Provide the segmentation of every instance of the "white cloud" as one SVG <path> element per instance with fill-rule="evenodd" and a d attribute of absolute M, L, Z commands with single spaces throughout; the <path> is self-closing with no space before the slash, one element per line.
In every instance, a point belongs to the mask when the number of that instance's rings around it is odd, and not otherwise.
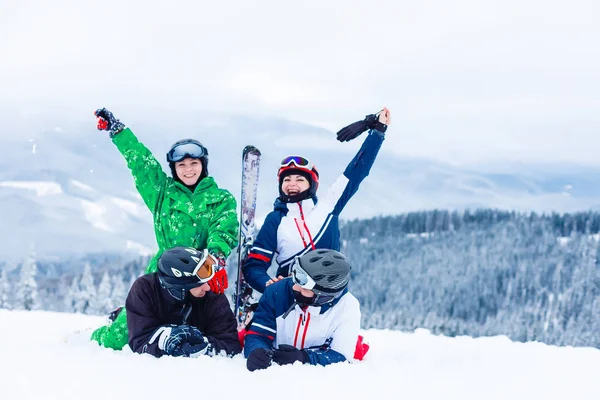
<path fill-rule="evenodd" d="M 35 192 L 37 197 L 47 196 L 60 194 L 63 192 L 61 187 L 58 183 L 54 182 L 44 181 L 0 181 L 0 187 L 9 187 L 21 189 L 30 190 Z"/>
<path fill-rule="evenodd" d="M 600 144 L 596 134 L 600 125 L 600 58 L 595 38 L 600 37 L 600 2 L 588 0 L 560 1 L 525 0 L 521 1 L 431 0 L 420 2 L 394 1 L 310 1 L 291 3 L 272 0 L 248 3 L 240 0 L 220 3 L 183 1 L 151 4 L 144 1 L 104 1 L 101 6 L 66 0 L 56 0 L 51 3 L 35 0 L 28 2 L 11 2 L 0 5 L 0 88 L 0 102 L 27 108 L 61 107 L 72 115 L 103 105 L 124 108 L 136 106 L 184 107 L 246 113 L 262 113 L 317 124 L 334 131 L 343 125 L 387 105 L 395 116 L 386 147 L 407 154 L 466 161 L 501 157 L 598 161 L 591 149 Z"/>
<path fill-rule="evenodd" d="M 125 248 L 129 250 L 133 250 L 139 253 L 140 255 L 145 256 L 151 256 L 155 254 L 157 250 L 156 248 L 150 248 L 136 242 L 127 239 L 126 243 Z"/>
<path fill-rule="evenodd" d="M 109 232 L 113 232 L 114 228 L 109 221 L 107 210 L 103 204 L 97 203 L 83 199 L 79 199 L 86 219 L 97 229 Z"/>

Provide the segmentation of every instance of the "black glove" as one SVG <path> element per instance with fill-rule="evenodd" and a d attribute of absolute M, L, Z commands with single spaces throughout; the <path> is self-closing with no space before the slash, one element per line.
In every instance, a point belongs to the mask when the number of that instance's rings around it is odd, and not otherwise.
<path fill-rule="evenodd" d="M 200 330 L 193 326 L 187 325 L 181 325 L 177 326 L 165 326 L 160 328 L 162 332 L 159 339 L 159 348 L 164 351 L 167 355 L 176 356 L 182 356 L 191 357 L 206 353 L 209 348 L 209 342 L 202 334 Z"/>
<path fill-rule="evenodd" d="M 202 342 L 200 343 L 184 342 L 181 347 L 181 356 L 194 358 L 203 355 L 209 354 L 211 347 L 207 339 L 204 337 Z"/>
<path fill-rule="evenodd" d="M 265 369 L 271 366 L 273 357 L 273 351 L 269 349 L 262 348 L 258 348 L 253 351 L 248 357 L 247 362 L 247 368 L 250 372 L 261 369 Z"/>
<path fill-rule="evenodd" d="M 337 140 L 341 142 L 349 141 L 357 137 L 367 130 L 370 129 L 376 129 L 384 134 L 388 126 L 378 121 L 378 114 L 371 114 L 366 116 L 364 120 L 355 122 L 341 129 L 337 134 Z"/>
<path fill-rule="evenodd" d="M 123 309 L 123 307 L 119 307 L 113 311 L 109 314 L 109 320 L 112 322 L 114 322 L 120 313 Z"/>
<path fill-rule="evenodd" d="M 299 361 L 304 364 L 308 362 L 308 356 L 306 352 L 298 349 L 293 346 L 289 345 L 280 345 L 278 350 L 273 351 L 273 361 L 280 365 L 294 364 L 292 363 Z"/>
<path fill-rule="evenodd" d="M 105 108 L 97 109 L 94 113 L 97 118 L 97 130 L 105 130 L 109 132 L 111 137 L 117 134 L 126 127 L 125 125 L 117 119 L 114 116 L 110 111 Z"/>

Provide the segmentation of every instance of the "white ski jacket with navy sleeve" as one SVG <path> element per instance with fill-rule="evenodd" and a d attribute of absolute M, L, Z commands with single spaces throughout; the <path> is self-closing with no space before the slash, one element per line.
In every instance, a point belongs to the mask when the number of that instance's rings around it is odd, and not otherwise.
<path fill-rule="evenodd" d="M 292 287 L 292 279 L 288 278 L 268 286 L 260 300 L 259 305 L 254 315 L 245 337 L 244 354 L 246 358 L 257 348 L 276 349 L 282 344 L 292 346 L 304 350 L 308 356 L 308 363 L 315 365 L 326 365 L 334 363 L 353 360 L 359 333 L 361 316 L 359 302 L 353 295 L 346 290 L 344 294 L 333 303 L 318 307 L 312 306 L 302 307 L 295 303 Z"/>
<path fill-rule="evenodd" d="M 277 276 L 281 275 L 285 277 L 289 275 L 289 268 L 295 256 L 300 256 L 314 248 L 325 248 L 340 251 L 339 215 L 350 199 L 357 191 L 360 184 L 368 175 L 384 139 L 384 133 L 371 129 L 360 149 L 342 174 L 326 192 L 324 196 L 317 198 L 310 198 L 297 203 L 284 203 L 277 199 L 274 205 L 274 210 L 268 214 L 244 264 L 243 271 L 245 280 L 257 291 L 264 292 L 266 282 L 271 279 L 267 272 L 274 257 L 278 265 Z"/>

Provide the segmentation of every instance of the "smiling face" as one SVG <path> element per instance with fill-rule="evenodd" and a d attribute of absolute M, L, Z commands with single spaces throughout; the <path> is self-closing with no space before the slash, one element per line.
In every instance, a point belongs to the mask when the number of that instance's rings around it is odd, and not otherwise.
<path fill-rule="evenodd" d="M 309 181 L 302 175 L 293 174 L 285 177 L 282 182 L 282 190 L 286 195 L 291 196 L 295 195 L 309 189 L 310 185 Z"/>
<path fill-rule="evenodd" d="M 187 158 L 175 163 L 175 170 L 178 178 L 187 186 L 191 186 L 197 183 L 201 175 L 202 171 L 202 164 L 200 159 L 190 158 Z"/>

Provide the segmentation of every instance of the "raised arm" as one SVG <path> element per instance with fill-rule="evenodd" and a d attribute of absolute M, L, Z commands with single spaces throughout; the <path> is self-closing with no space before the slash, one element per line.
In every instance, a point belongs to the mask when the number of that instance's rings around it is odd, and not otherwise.
<path fill-rule="evenodd" d="M 147 206 L 153 213 L 156 208 L 157 201 L 165 186 L 167 180 L 167 176 L 164 172 L 160 164 L 153 155 L 137 138 L 130 129 L 121 122 L 107 109 L 99 109 L 95 113 L 98 119 L 98 129 L 108 131 L 113 142 L 125 159 L 128 167 L 133 175 L 135 185 L 140 195 Z"/>
<path fill-rule="evenodd" d="M 338 132 L 338 140 L 343 141 L 353 140 L 365 130 L 369 128 L 369 133 L 358 152 L 348 165 L 343 173 L 334 183 L 323 199 L 333 205 L 333 215 L 339 215 L 350 199 L 357 191 L 363 180 L 368 176 L 384 140 L 387 127 L 391 121 L 391 112 L 385 107 L 380 113 L 367 116 L 364 121 L 358 121 L 344 128 Z"/>

